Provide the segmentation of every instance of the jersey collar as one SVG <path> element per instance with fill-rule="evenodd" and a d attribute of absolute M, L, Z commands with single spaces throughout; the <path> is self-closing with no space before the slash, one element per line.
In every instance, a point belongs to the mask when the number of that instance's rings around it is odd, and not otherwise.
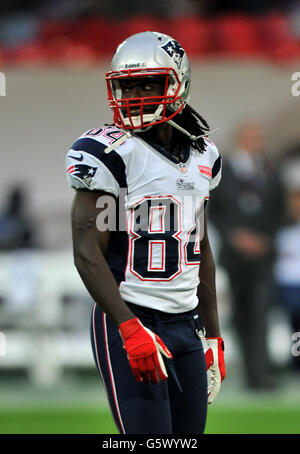
<path fill-rule="evenodd" d="M 188 161 L 190 154 L 190 146 L 188 143 L 184 144 L 180 144 L 175 147 L 174 152 L 175 153 L 170 153 L 164 147 L 153 142 L 149 140 L 141 139 L 143 140 L 149 145 L 164 156 L 165 157 L 170 160 L 177 165 L 181 163 L 185 163 Z"/>

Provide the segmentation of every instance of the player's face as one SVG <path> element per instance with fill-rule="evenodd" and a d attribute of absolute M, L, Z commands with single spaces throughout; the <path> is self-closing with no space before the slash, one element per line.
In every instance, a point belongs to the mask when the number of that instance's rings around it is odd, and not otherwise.
<path fill-rule="evenodd" d="M 122 91 L 123 98 L 129 99 L 130 98 L 152 97 L 162 96 L 164 91 L 164 77 L 137 77 L 135 78 L 127 78 L 119 80 Z"/>
<path fill-rule="evenodd" d="M 252 153 L 259 153 L 263 151 L 264 147 L 264 132 L 262 128 L 259 124 L 250 123 L 245 125 L 244 125 L 240 132 L 240 135 L 239 139 L 241 148 L 245 148 L 247 150 Z"/>
<path fill-rule="evenodd" d="M 146 98 L 143 107 L 143 112 L 148 113 L 154 113 L 160 100 L 160 97 L 164 95 L 165 81 L 165 76 L 157 76 L 155 77 L 144 77 L 128 78 L 120 79 L 119 81 L 122 92 L 122 99 L 132 99 L 132 101 L 130 109 L 131 115 L 140 115 L 141 109 L 139 102 L 134 100 L 138 100 L 142 98 Z M 158 104 L 152 105 L 147 105 L 147 103 L 151 103 L 155 102 Z M 126 109 L 122 109 L 123 114 L 126 115 Z"/>

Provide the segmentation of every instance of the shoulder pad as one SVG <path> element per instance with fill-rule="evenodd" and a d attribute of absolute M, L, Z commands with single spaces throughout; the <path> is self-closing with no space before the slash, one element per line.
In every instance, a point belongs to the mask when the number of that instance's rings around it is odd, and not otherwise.
<path fill-rule="evenodd" d="M 125 131 L 113 125 L 111 126 L 104 126 L 97 128 L 90 129 L 83 134 L 79 139 L 90 138 L 88 139 L 93 139 L 98 142 L 104 145 L 103 149 L 107 154 L 118 146 L 122 144 L 131 136 L 129 131 Z"/>

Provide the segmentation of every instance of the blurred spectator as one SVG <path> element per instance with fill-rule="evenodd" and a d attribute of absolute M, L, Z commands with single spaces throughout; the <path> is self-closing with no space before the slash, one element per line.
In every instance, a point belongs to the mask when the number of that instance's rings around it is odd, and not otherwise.
<path fill-rule="evenodd" d="M 268 315 L 271 307 L 273 283 L 273 264 L 275 256 L 274 237 L 282 222 L 284 207 L 282 187 L 274 163 L 266 156 L 264 132 L 261 126 L 253 122 L 248 122 L 241 127 L 238 135 L 235 149 L 228 155 L 223 164 L 223 175 L 220 186 L 215 190 L 210 203 L 210 218 L 220 235 L 221 243 L 219 260 L 222 267 L 227 271 L 231 289 L 232 300 L 233 322 L 239 341 L 248 386 L 254 389 L 262 389 L 271 387 L 275 384 L 272 374 L 272 369 L 267 344 Z"/>
<path fill-rule="evenodd" d="M 35 246 L 35 236 L 33 224 L 29 219 L 29 216 L 27 212 L 28 207 L 26 203 L 26 197 L 24 188 L 21 186 L 15 186 L 8 195 L 6 206 L 0 216 L 0 251 L 6 251 L 25 248 L 31 248 Z"/>
<path fill-rule="evenodd" d="M 300 159 L 298 158 L 287 163 L 283 172 L 284 182 L 286 189 L 288 220 L 287 225 L 279 231 L 276 241 L 278 256 L 275 268 L 275 275 L 277 286 L 279 303 L 288 315 L 291 329 L 293 333 L 300 333 Z M 300 373 L 300 356 L 293 355 L 292 358 L 292 365 L 297 372 Z"/>
<path fill-rule="evenodd" d="M 8 48 L 12 48 L 19 45 L 22 45 L 33 42 L 34 40 L 38 38 L 39 28 L 40 25 L 37 19 L 32 13 L 19 12 L 19 13 L 12 14 L 8 17 L 1 20 L 0 25 L 0 43 Z"/>
<path fill-rule="evenodd" d="M 39 265 L 35 249 L 37 245 L 36 232 L 30 213 L 29 207 L 27 203 L 25 188 L 19 185 L 12 188 L 8 195 L 6 205 L 0 216 L 0 252 L 4 252 L 9 253 L 10 260 L 6 262 L 9 270 L 6 284 L 7 288 L 5 296 L 5 308 L 8 313 L 16 315 L 18 313 L 22 315 L 35 304 L 37 291 Z"/>

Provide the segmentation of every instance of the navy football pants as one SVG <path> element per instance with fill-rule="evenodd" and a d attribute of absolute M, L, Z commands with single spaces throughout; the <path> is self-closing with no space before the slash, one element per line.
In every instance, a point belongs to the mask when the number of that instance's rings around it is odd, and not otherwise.
<path fill-rule="evenodd" d="M 194 330 L 201 328 L 201 324 L 194 318 L 196 311 L 190 311 L 183 314 L 167 314 L 162 312 L 133 305 L 127 304 L 144 325 L 159 335 L 173 354 L 173 360 L 168 360 L 163 357 L 168 371 L 168 380 L 155 384 L 146 384 L 137 382 L 134 378 L 118 329 L 95 303 L 92 313 L 91 324 L 91 339 L 94 358 L 102 380 L 104 384 L 114 419 L 120 433 L 128 434 L 200 434 L 204 432 L 207 410 L 207 378 L 205 358 L 201 341 Z"/>

